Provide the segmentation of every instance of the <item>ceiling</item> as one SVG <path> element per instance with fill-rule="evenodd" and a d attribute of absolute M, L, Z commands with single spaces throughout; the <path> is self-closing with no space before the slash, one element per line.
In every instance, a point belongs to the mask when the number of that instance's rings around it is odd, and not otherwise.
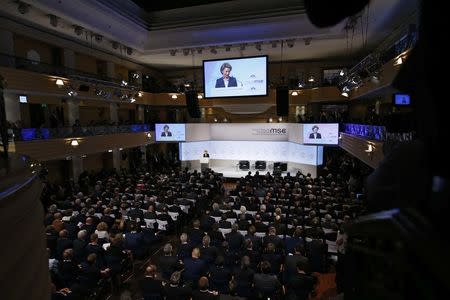
<path fill-rule="evenodd" d="M 165 10 L 176 9 L 195 6 L 206 5 L 214 3 L 232 1 L 230 0 L 179 0 L 163 1 L 135 0 L 131 0 L 138 6 L 148 12 L 152 12 Z"/>
<path fill-rule="evenodd" d="M 7 0 L 0 0 L 0 17 L 7 17 L 17 23 L 30 25 L 77 42 L 112 54 L 125 56 L 129 60 L 164 70 L 197 66 L 203 64 L 201 60 L 258 55 L 268 55 L 270 61 L 296 61 L 327 60 L 365 54 L 371 51 L 403 25 L 408 24 L 417 12 L 417 0 L 372 0 L 369 7 L 353 19 L 356 21 L 346 30 L 348 19 L 330 28 L 317 28 L 311 24 L 306 14 L 302 0 L 264 0 L 200 1 L 88 0 L 56 1 L 52 0 L 22 0 L 30 6 L 28 11 L 23 14 L 17 10 L 17 1 Z M 56 26 L 49 23 L 49 14 L 59 18 Z M 83 33 L 79 35 L 73 31 L 76 26 L 81 26 Z M 102 40 L 92 42 L 92 36 L 101 35 Z M 113 48 L 114 41 L 119 44 L 119 48 Z M 255 45 L 261 45 L 261 50 L 257 50 Z M 211 52 L 212 47 L 216 50 L 216 55 Z M 123 51 L 129 49 L 128 54 Z"/>

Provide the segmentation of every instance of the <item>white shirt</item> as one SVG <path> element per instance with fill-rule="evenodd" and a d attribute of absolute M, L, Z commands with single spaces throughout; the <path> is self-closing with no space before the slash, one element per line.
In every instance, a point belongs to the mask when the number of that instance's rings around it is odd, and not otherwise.
<path fill-rule="evenodd" d="M 228 79 L 224 78 L 223 81 L 224 79 L 224 83 L 225 87 L 228 87 L 229 79 L 228 77 Z"/>

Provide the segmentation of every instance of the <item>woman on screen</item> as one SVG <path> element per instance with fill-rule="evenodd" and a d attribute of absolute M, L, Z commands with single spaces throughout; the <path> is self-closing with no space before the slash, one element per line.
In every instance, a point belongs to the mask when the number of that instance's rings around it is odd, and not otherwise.
<path fill-rule="evenodd" d="M 164 125 L 163 129 L 165 130 L 161 133 L 161 137 L 171 137 L 172 135 L 173 134 L 169 131 L 169 127 L 168 125 Z"/>
<path fill-rule="evenodd" d="M 233 87 L 237 87 L 237 81 L 235 77 L 230 76 L 230 73 L 232 69 L 232 67 L 229 63 L 225 63 L 221 65 L 220 71 L 223 76 L 222 77 L 217 79 L 216 82 L 215 88 Z"/>
<path fill-rule="evenodd" d="M 312 132 L 313 131 L 309 136 L 310 139 L 321 139 L 321 135 L 322 134 L 318 133 L 319 127 L 316 125 L 315 124 L 312 128 Z"/>

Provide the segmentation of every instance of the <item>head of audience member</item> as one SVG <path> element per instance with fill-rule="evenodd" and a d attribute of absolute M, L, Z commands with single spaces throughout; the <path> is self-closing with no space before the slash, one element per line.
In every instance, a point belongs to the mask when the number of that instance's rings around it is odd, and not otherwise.
<path fill-rule="evenodd" d="M 265 274 L 269 274 L 271 271 L 271 266 L 270 262 L 269 262 L 265 260 L 261 262 L 260 267 L 261 273 Z"/>
<path fill-rule="evenodd" d="M 202 240 L 202 243 L 203 247 L 208 248 L 210 245 L 210 241 L 211 241 L 209 236 L 207 235 L 205 235 Z"/>
<path fill-rule="evenodd" d="M 193 228 L 195 229 L 199 229 L 201 224 L 199 220 L 197 219 L 193 221 Z"/>
<path fill-rule="evenodd" d="M 243 256 L 241 259 L 241 269 L 248 269 L 250 267 L 251 263 L 249 256 Z"/>
<path fill-rule="evenodd" d="M 172 273 L 172 274 L 170 278 L 170 285 L 174 286 L 178 286 L 180 281 L 181 275 L 181 273 L 179 272 L 176 272 Z"/>
<path fill-rule="evenodd" d="M 237 232 L 239 229 L 239 227 L 237 223 L 236 223 L 232 225 L 231 231 L 233 232 Z"/>
<path fill-rule="evenodd" d="M 217 203 L 213 203 L 212 207 L 213 211 L 219 211 L 219 204 Z"/>
<path fill-rule="evenodd" d="M 157 267 L 154 265 L 150 264 L 150 265 L 146 267 L 145 274 L 146 277 L 154 278 L 156 275 Z"/>
<path fill-rule="evenodd" d="M 97 226 L 97 228 L 95 228 L 99 231 L 107 231 L 108 229 L 108 225 L 104 222 L 100 222 Z"/>
<path fill-rule="evenodd" d="M 171 256 L 173 251 L 173 248 L 171 244 L 170 243 L 166 243 L 168 244 L 165 244 L 163 248 L 163 252 L 165 256 Z"/>
<path fill-rule="evenodd" d="M 192 258 L 197 259 L 201 258 L 200 257 L 200 250 L 199 248 L 195 248 L 193 249 L 191 254 Z"/>
<path fill-rule="evenodd" d="M 269 228 L 269 232 L 268 230 L 269 235 L 273 236 L 276 235 L 276 228 L 272 226 L 270 227 Z"/>
<path fill-rule="evenodd" d="M 94 233 L 92 235 L 91 233 L 90 239 L 90 243 L 93 244 L 97 244 L 98 242 L 98 235 Z"/>
<path fill-rule="evenodd" d="M 245 242 L 245 248 L 249 250 L 253 248 L 253 243 L 251 239 L 246 239 Z"/>
<path fill-rule="evenodd" d="M 199 290 L 204 291 L 208 290 L 209 286 L 209 281 L 207 277 L 202 276 L 199 280 L 198 282 L 198 286 Z"/>
<path fill-rule="evenodd" d="M 63 251 L 63 260 L 71 260 L 73 256 L 73 249 L 70 248 Z"/>

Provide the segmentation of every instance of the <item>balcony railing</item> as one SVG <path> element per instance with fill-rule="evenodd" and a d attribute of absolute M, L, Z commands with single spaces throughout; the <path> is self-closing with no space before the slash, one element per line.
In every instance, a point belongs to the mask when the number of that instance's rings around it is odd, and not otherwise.
<path fill-rule="evenodd" d="M 34 128 L 12 129 L 8 130 L 9 135 L 11 140 L 18 141 L 26 141 L 52 139 L 89 136 L 104 135 L 124 133 L 133 133 L 150 131 L 154 129 L 154 124 L 133 124 L 135 125 L 111 126 L 80 127 L 43 128 Z"/>
<path fill-rule="evenodd" d="M 401 132 L 403 133 L 387 132 L 387 131 L 385 126 L 379 126 L 359 124 L 351 124 L 347 123 L 343 124 L 344 132 L 351 135 L 358 136 L 372 140 L 383 141 L 396 141 L 400 142 L 409 141 L 413 140 L 414 136 L 414 132 Z"/>

